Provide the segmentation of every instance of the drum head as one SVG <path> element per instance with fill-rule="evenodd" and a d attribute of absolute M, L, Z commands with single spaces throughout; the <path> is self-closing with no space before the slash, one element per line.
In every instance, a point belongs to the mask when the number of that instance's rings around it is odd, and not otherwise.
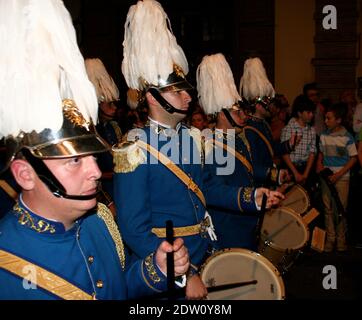
<path fill-rule="evenodd" d="M 279 300 L 284 299 L 285 290 L 283 281 L 278 271 L 266 258 L 255 252 L 243 249 L 236 248 L 234 249 L 227 249 L 217 252 L 207 260 L 201 269 L 201 278 L 207 287 L 213 287 L 227 284 L 257 280 L 256 284 L 245 286 L 214 292 L 208 293 L 208 299 L 213 300 Z"/>
<path fill-rule="evenodd" d="M 300 215 L 299 215 L 289 208 L 280 207 L 266 212 L 264 218 L 261 230 L 261 240 L 270 242 L 270 246 L 277 249 L 284 250 L 292 249 L 294 250 L 302 248 L 305 245 L 309 238 L 309 229 L 303 220 Z"/>
<path fill-rule="evenodd" d="M 310 205 L 310 200 L 307 192 L 304 188 L 299 185 L 294 185 L 285 195 L 285 199 L 279 204 L 284 207 L 287 207 L 295 211 L 296 213 L 301 214 L 305 213 L 308 209 Z"/>

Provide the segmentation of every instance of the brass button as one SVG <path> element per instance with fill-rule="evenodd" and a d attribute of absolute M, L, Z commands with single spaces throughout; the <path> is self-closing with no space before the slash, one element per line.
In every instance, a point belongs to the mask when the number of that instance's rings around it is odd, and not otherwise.
<path fill-rule="evenodd" d="M 99 280 L 98 280 L 96 284 L 97 288 L 103 288 L 103 281 Z"/>
<path fill-rule="evenodd" d="M 91 265 L 94 261 L 94 257 L 93 256 L 89 256 L 88 259 L 88 261 Z"/>

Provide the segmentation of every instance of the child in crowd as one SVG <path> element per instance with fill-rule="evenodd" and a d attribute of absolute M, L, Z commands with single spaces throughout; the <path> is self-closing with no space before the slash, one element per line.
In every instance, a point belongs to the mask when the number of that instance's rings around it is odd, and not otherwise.
<path fill-rule="evenodd" d="M 327 111 L 325 117 L 325 122 L 327 130 L 322 133 L 320 139 L 320 151 L 318 156 L 317 167 L 318 172 L 324 177 L 329 176 L 325 179 L 321 179 L 322 183 L 323 202 L 325 218 L 325 226 L 327 235 L 325 246 L 325 252 L 332 252 L 336 243 L 337 251 L 347 251 L 346 238 L 346 233 L 347 227 L 345 213 L 348 202 L 350 175 L 350 169 L 357 163 L 357 151 L 354 139 L 350 133 L 342 125 L 346 112 L 346 106 L 342 102 L 331 106 Z"/>

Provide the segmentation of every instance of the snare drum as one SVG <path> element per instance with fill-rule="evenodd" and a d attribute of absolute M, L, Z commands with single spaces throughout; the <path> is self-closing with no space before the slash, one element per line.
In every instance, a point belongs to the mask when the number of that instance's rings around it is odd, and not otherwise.
<path fill-rule="evenodd" d="M 201 278 L 207 287 L 213 287 L 227 284 L 257 280 L 256 284 L 208 293 L 207 299 L 212 300 L 281 300 L 285 298 L 285 293 L 284 284 L 280 274 L 273 264 L 264 257 L 255 252 L 239 248 L 225 249 L 217 252 L 208 258 L 201 268 Z"/>
<path fill-rule="evenodd" d="M 285 207 L 292 209 L 297 213 L 301 215 L 305 213 L 308 209 L 310 206 L 310 199 L 308 193 L 302 186 L 298 185 L 295 185 L 291 187 L 291 189 L 285 194 L 285 198 L 284 200 L 280 202 L 280 206 Z"/>
<path fill-rule="evenodd" d="M 301 252 L 301 250 L 308 242 L 310 233 L 307 224 L 303 221 L 302 217 L 291 209 L 282 207 L 265 212 L 263 223 L 261 230 L 258 252 L 267 258 L 282 272 L 287 272 Z"/>

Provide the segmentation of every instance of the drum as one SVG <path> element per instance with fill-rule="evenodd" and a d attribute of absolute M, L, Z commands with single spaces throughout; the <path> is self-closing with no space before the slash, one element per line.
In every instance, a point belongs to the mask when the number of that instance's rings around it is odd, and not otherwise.
<path fill-rule="evenodd" d="M 201 278 L 207 287 L 214 287 L 233 283 L 246 282 L 256 280 L 257 284 L 248 285 L 220 291 L 209 292 L 207 299 L 212 300 L 279 300 L 284 299 L 285 295 L 284 284 L 280 274 L 273 264 L 264 257 L 255 252 L 239 248 L 225 249 L 217 252 L 208 258 L 201 268 Z"/>
<path fill-rule="evenodd" d="M 307 225 L 299 214 L 288 208 L 281 207 L 266 212 L 264 216 L 263 223 L 261 227 L 260 239 L 258 248 L 258 252 L 268 259 L 283 273 L 289 270 L 292 265 L 300 254 L 302 249 L 307 243 L 309 239 L 309 230 Z"/>
<path fill-rule="evenodd" d="M 285 207 L 292 209 L 297 213 L 301 215 L 305 213 L 307 213 L 306 212 L 310 206 L 310 201 L 308 193 L 302 186 L 298 185 L 293 185 L 289 191 L 285 194 L 285 198 L 284 200 L 280 202 L 280 206 Z"/>

